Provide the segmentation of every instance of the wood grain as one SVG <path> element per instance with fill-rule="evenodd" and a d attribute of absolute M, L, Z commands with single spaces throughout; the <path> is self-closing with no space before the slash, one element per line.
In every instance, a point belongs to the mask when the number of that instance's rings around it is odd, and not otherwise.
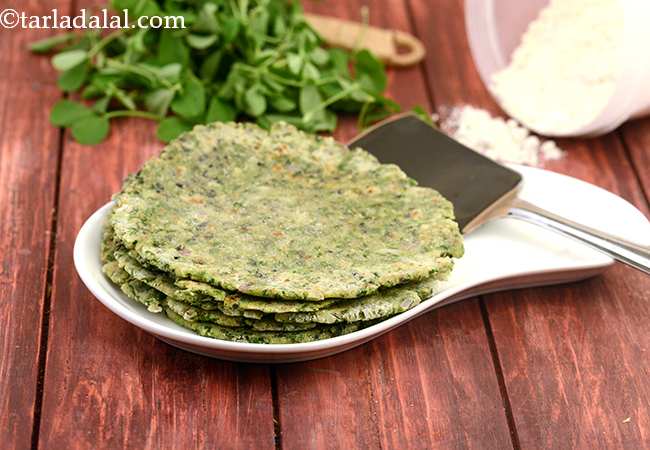
<path fill-rule="evenodd" d="M 31 42 L 51 36 L 60 32 L 60 30 L 34 29 L 22 29 L 19 25 L 14 28 L 0 28 L 0 80 L 13 84 L 18 81 L 28 81 L 34 84 L 54 85 L 56 76 L 51 66 L 49 57 L 41 57 L 33 55 L 29 52 L 28 47 Z M 51 9 L 57 9 L 62 14 L 69 14 L 73 0 L 23 0 L 19 2 L 12 0 L 0 0 L 0 11 L 7 9 L 12 9 L 18 12 L 24 12 L 28 15 L 51 15 Z"/>
<path fill-rule="evenodd" d="M 511 443 L 502 401 L 477 300 L 429 313 L 364 346 L 337 356 L 316 361 L 277 367 L 278 405 L 282 447 L 286 449 L 327 448 L 509 448 Z M 407 108 L 417 104 L 429 106 L 426 87 L 420 67 L 389 72 L 389 94 Z M 398 2 L 376 2 L 369 3 L 371 24 L 410 30 L 406 7 Z M 361 5 L 369 2 L 305 3 L 309 10 L 357 20 Z M 340 139 L 348 139 L 355 133 L 354 126 L 347 124 L 339 134 Z"/>
<path fill-rule="evenodd" d="M 48 293 L 47 272 L 56 185 L 56 175 L 59 152 L 59 131 L 48 125 L 48 106 L 59 97 L 52 80 L 52 70 L 25 50 L 26 43 L 44 36 L 41 30 L 0 29 L 0 65 L 4 68 L 0 72 L 0 128 L 2 135 L 0 142 L 0 209 L 2 216 L 0 227 L 0 425 L 3 449 L 29 449 L 32 435 L 32 426 L 38 394 L 37 385 L 41 321 L 43 316 L 44 301 Z M 66 2 L 32 2 L 23 2 L 20 7 L 31 13 L 44 13 L 53 7 L 62 7 Z M 16 6 L 15 2 L 0 1 L 0 10 Z M 30 73 L 30 78 L 25 77 L 23 73 Z"/>
<path fill-rule="evenodd" d="M 522 448 L 648 448 L 650 441 L 650 386 L 647 382 L 650 364 L 646 353 L 650 344 L 647 324 L 650 319 L 650 279 L 633 270 L 617 265 L 602 276 L 585 282 L 562 286 L 521 290 L 487 296 L 485 300 L 488 316 L 514 417 L 518 438 Z M 437 2 L 435 14 L 426 15 L 430 4 L 422 0 L 411 0 L 413 14 L 420 37 L 429 49 L 435 48 L 426 61 L 427 74 L 436 99 L 443 105 L 474 104 L 496 113 L 500 112 L 481 83 L 470 57 L 464 33 L 462 4 L 460 0 Z M 614 191 L 648 213 L 646 201 L 618 134 L 614 133 L 598 139 L 559 141 L 568 152 L 564 159 L 547 165 L 550 169 L 569 174 Z"/>
<path fill-rule="evenodd" d="M 83 147 L 67 139 L 65 143 L 58 222 L 58 240 L 55 260 L 53 293 L 39 446 L 44 449 L 57 448 L 78 449 L 107 448 L 157 449 L 164 448 L 274 448 L 272 395 L 268 367 L 235 364 L 211 359 L 176 350 L 115 316 L 94 299 L 75 274 L 72 259 L 73 241 L 83 221 L 97 208 L 109 200 L 112 193 L 118 190 L 124 176 L 137 169 L 142 162 L 160 150 L 152 124 L 139 121 L 125 121 L 114 129 L 109 141 L 97 147 Z"/>
<path fill-rule="evenodd" d="M 630 153 L 631 158 L 636 169 L 637 174 L 645 192 L 646 197 L 650 202 L 650 131 L 650 117 L 644 118 L 632 121 L 626 124 L 621 128 L 621 132 L 624 142 Z"/>

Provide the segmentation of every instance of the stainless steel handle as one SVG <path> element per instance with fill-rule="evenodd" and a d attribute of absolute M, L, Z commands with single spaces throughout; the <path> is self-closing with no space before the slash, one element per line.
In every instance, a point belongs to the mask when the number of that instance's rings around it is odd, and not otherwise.
<path fill-rule="evenodd" d="M 509 211 L 508 216 L 526 221 L 554 231 L 577 240 L 616 259 L 645 273 L 650 275 L 650 247 L 641 246 L 621 238 L 594 229 L 569 220 L 538 207 L 523 200 L 517 199 L 514 205 Z"/>

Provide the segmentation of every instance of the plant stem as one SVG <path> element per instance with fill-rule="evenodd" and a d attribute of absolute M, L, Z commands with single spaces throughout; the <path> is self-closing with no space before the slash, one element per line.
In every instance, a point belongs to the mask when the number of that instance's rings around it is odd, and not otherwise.
<path fill-rule="evenodd" d="M 319 111 L 323 110 L 328 106 L 345 97 L 355 90 L 359 88 L 357 83 L 351 85 L 347 88 L 332 96 L 327 99 L 315 108 L 309 111 L 304 114 L 304 120 L 307 121 L 311 120 L 311 116 Z"/>
<path fill-rule="evenodd" d="M 110 119 L 120 117 L 135 117 L 153 120 L 158 122 L 161 118 L 159 115 L 152 113 L 144 111 L 130 110 L 119 110 L 117 111 L 113 111 L 106 113 L 105 118 Z"/>
<path fill-rule="evenodd" d="M 92 48 L 88 51 L 88 59 L 92 58 L 98 53 L 107 45 L 114 40 L 123 34 L 124 30 L 120 29 L 107 35 L 101 40 Z"/>

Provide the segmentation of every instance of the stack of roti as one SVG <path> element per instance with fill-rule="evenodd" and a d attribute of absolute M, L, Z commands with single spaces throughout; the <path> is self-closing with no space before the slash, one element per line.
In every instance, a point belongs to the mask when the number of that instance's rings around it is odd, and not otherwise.
<path fill-rule="evenodd" d="M 363 149 L 350 149 L 332 139 L 306 134 L 287 124 L 276 124 L 268 131 L 251 124 L 218 123 L 195 128 L 167 146 L 159 156 L 147 162 L 139 172 L 127 178 L 121 192 L 114 197 L 115 204 L 104 232 L 102 254 L 105 274 L 132 300 L 142 303 L 152 312 L 163 313 L 176 323 L 206 337 L 252 343 L 295 343 L 324 339 L 355 331 L 410 309 L 431 296 L 452 269 L 453 259 L 462 256 L 463 245 L 451 204 L 433 189 L 420 187 L 395 165 L 381 164 Z"/>

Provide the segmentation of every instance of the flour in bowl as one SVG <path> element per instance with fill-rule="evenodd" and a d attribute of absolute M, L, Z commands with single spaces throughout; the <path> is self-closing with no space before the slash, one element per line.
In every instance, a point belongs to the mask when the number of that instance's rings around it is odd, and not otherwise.
<path fill-rule="evenodd" d="M 619 73 L 619 50 L 623 32 L 624 18 L 620 0 L 551 0 L 528 27 L 512 57 L 509 66 L 493 75 L 491 88 L 509 114 L 538 133 L 551 135 L 569 133 L 591 122 L 605 106 L 615 91 L 617 77 Z"/>

